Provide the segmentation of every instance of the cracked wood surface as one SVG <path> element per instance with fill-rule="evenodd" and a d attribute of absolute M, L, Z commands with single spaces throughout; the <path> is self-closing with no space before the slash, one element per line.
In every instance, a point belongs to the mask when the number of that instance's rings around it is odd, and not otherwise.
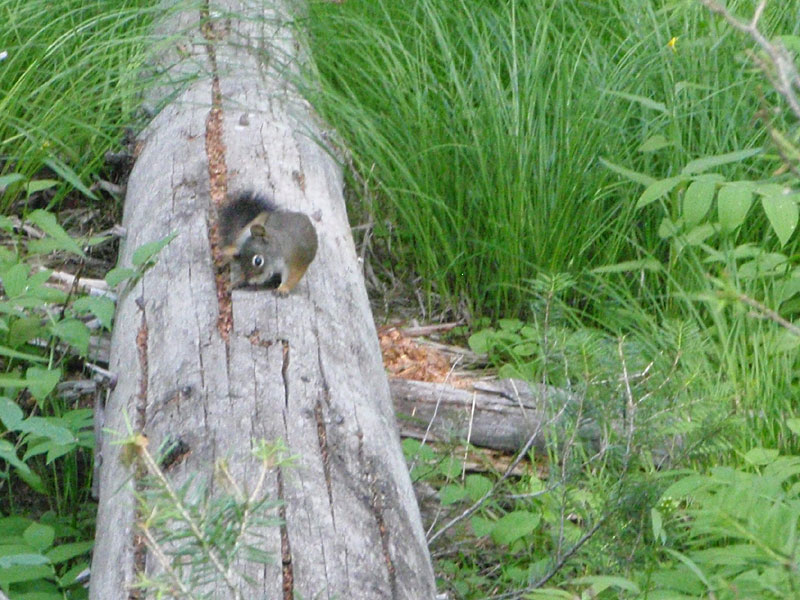
<path fill-rule="evenodd" d="M 217 494 L 212 476 L 215 461 L 226 460 L 233 475 L 245 483 L 255 477 L 260 467 L 250 454 L 254 439 L 284 439 L 296 464 L 271 475 L 269 495 L 283 498 L 285 526 L 262 530 L 263 548 L 276 559 L 270 566 L 238 565 L 256 583 L 243 594 L 247 598 L 425 599 L 434 597 L 433 575 L 418 510 L 401 451 L 376 335 L 345 212 L 340 168 L 312 139 L 323 135 L 310 110 L 288 82 L 303 54 L 292 35 L 289 17 L 260 1 L 215 3 L 202 12 L 177 14 L 164 31 L 183 32 L 165 61 L 173 75 L 200 75 L 160 112 L 142 137 L 142 149 L 129 182 L 123 223 L 128 232 L 119 264 L 128 265 L 134 249 L 176 231 L 179 236 L 159 254 L 158 263 L 119 301 L 109 369 L 118 374 L 118 384 L 105 410 L 105 430 L 126 433 L 126 420 L 147 436 L 154 451 L 167 439 L 180 440 L 188 452 L 167 471 L 176 486 L 199 474 Z M 320 248 L 304 279 L 287 299 L 265 291 L 228 291 L 216 282 L 212 253 L 214 211 L 226 189 L 229 195 L 246 188 L 268 193 L 279 206 L 308 213 L 317 228 Z M 141 597 L 129 589 L 138 569 L 158 570 L 135 532 L 134 473 L 121 461 L 111 433 L 104 434 L 100 473 L 100 502 L 90 597 L 96 600 Z M 216 583 L 211 598 L 231 598 L 226 588 Z M 212 24 L 200 27 L 201 15 L 211 15 Z"/>

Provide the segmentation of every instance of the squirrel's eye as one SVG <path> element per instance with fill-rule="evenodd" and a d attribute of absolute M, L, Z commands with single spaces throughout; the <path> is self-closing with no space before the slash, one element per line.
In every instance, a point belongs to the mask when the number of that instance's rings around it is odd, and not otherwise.
<path fill-rule="evenodd" d="M 262 255 L 253 255 L 252 261 L 252 265 L 257 268 L 261 268 L 262 267 L 264 263 L 264 259 Z"/>

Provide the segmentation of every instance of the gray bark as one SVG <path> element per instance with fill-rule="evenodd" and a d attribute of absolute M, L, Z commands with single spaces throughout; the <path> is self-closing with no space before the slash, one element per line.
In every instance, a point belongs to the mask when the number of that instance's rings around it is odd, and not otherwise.
<path fill-rule="evenodd" d="M 118 383 L 105 409 L 105 431 L 126 432 L 126 419 L 147 436 L 152 450 L 168 439 L 181 439 L 189 452 L 169 469 L 168 475 L 177 486 L 199 473 L 217 494 L 212 474 L 215 461 L 225 460 L 238 481 L 252 480 L 260 467 L 250 454 L 255 439 L 284 439 L 296 464 L 270 476 L 269 495 L 285 502 L 284 548 L 279 527 L 263 530 L 264 548 L 277 562 L 259 569 L 241 566 L 256 583 L 246 598 L 426 599 L 435 596 L 434 579 L 418 511 L 400 445 L 373 322 L 345 212 L 340 168 L 312 139 L 323 136 L 310 110 L 288 82 L 302 51 L 292 34 L 287 14 L 262 2 L 229 1 L 210 7 L 210 16 L 222 14 L 213 27 L 216 64 L 209 58 L 196 13 L 180 13 L 166 31 L 184 28 L 184 38 L 170 45 L 181 53 L 169 70 L 175 76 L 204 72 L 159 113 L 142 137 L 142 148 L 128 184 L 123 223 L 128 232 L 119 263 L 129 266 L 134 249 L 176 231 L 178 235 L 134 288 L 120 297 L 112 341 L 110 369 L 118 374 Z M 319 251 L 305 277 L 287 299 L 265 291 L 232 292 L 232 327 L 227 341 L 218 324 L 228 299 L 218 299 L 209 238 L 209 215 L 214 187 L 223 184 L 230 193 L 246 189 L 267 192 L 280 207 L 311 214 L 319 239 Z M 122 461 L 112 433 L 105 433 L 100 460 L 100 502 L 90 595 L 94 599 L 125 599 L 139 569 L 158 570 L 137 541 L 134 493 L 137 475 Z M 209 173 L 209 156 L 214 152 L 207 128 L 215 76 L 222 96 L 222 138 L 227 177 Z M 214 584 L 212 598 L 230 598 L 223 584 Z"/>
<path fill-rule="evenodd" d="M 403 436 L 434 441 L 466 441 L 476 446 L 514 452 L 519 450 L 533 437 L 533 447 L 543 451 L 547 448 L 547 435 L 556 437 L 565 424 L 573 422 L 575 412 L 579 411 L 579 400 L 563 390 L 551 386 L 535 385 L 516 379 L 506 379 L 476 383 L 471 390 L 456 388 L 443 383 L 434 383 L 392 378 L 390 382 L 391 393 Z M 589 421 L 581 420 L 579 434 L 581 438 L 596 445 L 599 441 L 600 429 Z"/>
<path fill-rule="evenodd" d="M 564 389 L 512 379 L 476 382 L 471 390 L 455 388 L 446 384 L 390 378 L 390 389 L 402 436 L 430 441 L 467 442 L 475 446 L 513 452 L 519 451 L 532 438 L 532 447 L 542 451 L 555 448 L 574 437 L 595 452 L 608 447 L 610 432 L 625 436 L 629 424 L 609 406 L 587 405 L 580 396 Z M 680 434 L 650 440 L 649 450 L 657 467 L 664 467 L 674 463 L 685 449 L 685 441 Z"/>

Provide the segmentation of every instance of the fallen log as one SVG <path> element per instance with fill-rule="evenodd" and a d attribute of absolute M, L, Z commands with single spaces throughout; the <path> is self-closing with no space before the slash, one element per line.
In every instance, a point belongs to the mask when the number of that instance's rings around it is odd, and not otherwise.
<path fill-rule="evenodd" d="M 390 389 L 402 436 L 433 441 L 465 441 L 476 446 L 514 452 L 523 447 L 530 437 L 534 437 L 533 448 L 545 450 L 548 435 L 553 436 L 580 411 L 579 400 L 564 390 L 550 386 L 529 383 L 516 379 L 507 379 L 476 382 L 471 389 L 456 388 L 444 383 L 415 381 L 395 377 L 390 379 Z M 590 419 L 579 420 L 579 438 L 597 444 L 601 431 Z"/>
<path fill-rule="evenodd" d="M 153 452 L 169 442 L 181 449 L 164 468 L 165 481 L 176 489 L 194 479 L 203 479 L 212 498 L 229 493 L 212 475 L 220 464 L 243 489 L 255 489 L 260 467 L 251 452 L 260 439 L 284 441 L 295 464 L 270 470 L 263 484 L 267 497 L 279 501 L 280 524 L 247 532 L 273 560 L 257 567 L 234 561 L 230 577 L 202 581 L 200 592 L 214 598 L 270 598 L 427 599 L 435 595 L 433 574 L 418 511 L 398 437 L 375 330 L 344 207 L 341 169 L 312 139 L 324 137 L 309 108 L 289 83 L 303 54 L 293 32 L 289 3 L 227 0 L 202 4 L 197 11 L 177 10 L 163 31 L 175 37 L 165 71 L 190 84 L 184 89 L 166 86 L 161 92 L 175 95 L 139 139 L 141 149 L 127 187 L 123 225 L 127 232 L 119 263 L 128 266 L 137 247 L 178 234 L 131 290 L 121 291 L 108 368 L 119 377 L 106 407 L 100 469 L 100 498 L 90 595 L 95 600 L 139 597 L 132 587 L 141 577 L 168 573 L 164 563 L 180 545 L 156 549 L 142 532 L 149 505 L 135 501 L 147 497 L 147 484 L 138 465 L 125 460 L 112 432 L 144 434 Z M 283 299 L 266 290 L 233 290 L 216 273 L 215 214 L 237 191 L 264 191 L 280 206 L 312 217 L 319 241 L 317 257 L 293 293 Z"/>

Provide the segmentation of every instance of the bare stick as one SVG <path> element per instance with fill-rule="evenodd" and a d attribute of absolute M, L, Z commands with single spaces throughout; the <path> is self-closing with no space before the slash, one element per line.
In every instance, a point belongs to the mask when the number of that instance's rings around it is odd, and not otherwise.
<path fill-rule="evenodd" d="M 720 15 L 734 28 L 750 36 L 767 55 L 774 71 L 770 73 L 763 61 L 757 61 L 777 92 L 781 94 L 787 102 L 796 117 L 800 119 L 800 103 L 794 90 L 800 89 L 800 76 L 789 54 L 780 42 L 771 42 L 758 30 L 758 22 L 763 13 L 767 0 L 761 0 L 755 10 L 752 18 L 749 23 L 738 19 L 734 16 L 723 6 L 715 0 L 700 0 L 709 10 Z"/>
<path fill-rule="evenodd" d="M 773 310 L 756 300 L 742 293 L 740 293 L 735 296 L 737 300 L 757 310 L 760 317 L 766 318 L 782 326 L 796 336 L 800 336 L 800 327 L 789 321 Z"/>

